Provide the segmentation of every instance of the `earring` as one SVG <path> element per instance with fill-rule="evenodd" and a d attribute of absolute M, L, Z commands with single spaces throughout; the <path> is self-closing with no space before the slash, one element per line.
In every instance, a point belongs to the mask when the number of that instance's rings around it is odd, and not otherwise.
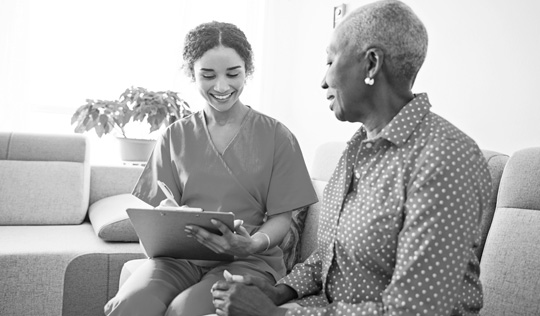
<path fill-rule="evenodd" d="M 364 82 L 365 82 L 366 85 L 368 85 L 372 86 L 374 83 L 374 79 L 369 77 L 366 77 Z"/>

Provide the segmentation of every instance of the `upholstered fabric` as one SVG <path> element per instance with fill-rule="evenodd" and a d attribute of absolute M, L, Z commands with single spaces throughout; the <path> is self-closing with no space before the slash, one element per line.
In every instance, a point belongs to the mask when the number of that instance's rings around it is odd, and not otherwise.
<path fill-rule="evenodd" d="M 0 202 L 0 225 L 40 225 L 63 224 L 79 224 L 85 219 L 89 198 L 90 175 L 89 154 L 87 140 L 83 135 L 73 134 L 44 134 L 12 133 L 0 132 Z"/>
<path fill-rule="evenodd" d="M 486 158 L 492 181 L 492 187 L 491 196 L 487 207 L 483 210 L 480 227 L 481 233 L 481 240 L 479 245 L 475 249 L 475 253 L 480 261 L 481 259 L 486 239 L 490 228 L 496 206 L 497 194 L 498 193 L 501 176 L 505 166 L 509 158 L 508 155 L 503 154 L 493 151 L 487 150 L 483 150 L 484 157 Z"/>
<path fill-rule="evenodd" d="M 151 206 L 132 195 L 128 193 L 104 198 L 96 202 L 91 205 L 88 212 L 90 221 L 97 236 L 106 241 L 138 242 L 139 239 L 126 212 L 126 208 L 153 208 Z"/>
<path fill-rule="evenodd" d="M 132 262 L 145 257 L 143 253 L 118 252 L 120 253 L 90 253 L 79 255 L 70 261 L 65 272 L 63 298 L 62 316 L 90 316 L 103 315 L 103 306 L 118 292 L 118 282 L 123 265 L 127 261 Z"/>
<path fill-rule="evenodd" d="M 46 161 L 56 161 L 87 162 L 89 157 L 88 142 L 86 137 L 80 134 L 49 134 L 27 133 L 18 133 L 0 132 L 0 160 Z"/>
<path fill-rule="evenodd" d="M 484 296 L 484 307 L 481 311 L 481 315 L 540 315 L 540 237 L 539 231 L 540 223 L 540 210 L 536 210 L 512 208 L 498 208 L 495 213 L 482 257 L 480 278 L 483 286 Z M 540 185 L 535 187 L 540 193 Z"/>
<path fill-rule="evenodd" d="M 497 202 L 497 207 L 502 208 L 516 208 L 540 210 L 540 147 L 522 149 L 514 153 L 508 162 L 506 167 L 503 173 L 499 191 Z"/>
<path fill-rule="evenodd" d="M 64 275 L 69 262 L 79 255 L 86 253 L 117 253 L 128 252 L 137 254 L 141 252 L 139 243 L 108 243 L 96 237 L 90 223 L 79 225 L 35 226 L 0 226 L 0 239 L 2 243 L 0 250 L 1 277 L 0 288 L 0 315 L 13 316 L 17 315 L 54 316 L 61 315 Z"/>
<path fill-rule="evenodd" d="M 539 298 L 540 288 L 540 236 L 539 232 L 540 222 L 540 147 L 522 149 L 514 153 L 507 162 L 500 183 L 497 202 L 497 207 L 486 241 L 481 263 L 481 272 L 480 276 L 484 289 L 484 306 L 480 315 L 540 315 L 540 302 Z"/>
<path fill-rule="evenodd" d="M 131 192 L 142 172 L 143 167 L 139 166 L 127 166 L 119 165 L 115 166 L 97 165 L 93 165 L 91 168 L 91 177 L 90 196 L 89 203 L 92 204 L 106 197 Z"/>
<path fill-rule="evenodd" d="M 316 249 L 317 245 L 317 231 L 319 215 L 320 210 L 322 206 L 323 192 L 326 185 L 328 181 L 315 180 L 311 180 L 319 200 L 319 202 L 310 206 L 307 212 L 307 215 L 305 220 L 304 229 L 300 239 L 301 243 L 301 247 L 299 259 L 297 262 L 302 262 Z"/>
<path fill-rule="evenodd" d="M 346 142 L 329 142 L 321 144 L 315 151 L 314 159 L 312 165 L 310 169 L 310 175 L 313 180 L 319 180 L 328 182 L 346 146 Z"/>
<path fill-rule="evenodd" d="M 88 205 L 88 192 L 84 190 L 85 172 L 84 163 L 56 161 L 22 161 L 0 160 L 0 219 L 0 225 L 39 225 L 62 224 L 80 224 L 85 217 Z"/>

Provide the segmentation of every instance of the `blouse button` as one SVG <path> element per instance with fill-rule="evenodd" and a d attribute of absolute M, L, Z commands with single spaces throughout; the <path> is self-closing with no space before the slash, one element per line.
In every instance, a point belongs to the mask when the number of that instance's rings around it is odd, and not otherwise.
<path fill-rule="evenodd" d="M 360 172 L 359 171 L 355 171 L 355 173 L 354 174 L 357 179 L 360 179 Z"/>
<path fill-rule="evenodd" d="M 372 143 L 368 142 L 366 145 L 367 148 L 371 148 L 372 147 Z"/>

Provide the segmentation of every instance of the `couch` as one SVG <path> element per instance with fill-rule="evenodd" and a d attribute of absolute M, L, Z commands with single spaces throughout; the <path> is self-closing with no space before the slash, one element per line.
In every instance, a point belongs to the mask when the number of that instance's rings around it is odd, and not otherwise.
<path fill-rule="evenodd" d="M 96 216 L 112 208 L 120 201 L 127 201 L 125 205 L 136 202 L 129 200 L 111 200 L 125 197 L 131 190 L 141 171 L 142 167 L 114 166 L 91 166 L 88 160 L 88 142 L 82 135 L 43 135 L 0 133 L 0 238 L 2 242 L 0 248 L 0 315 L 102 315 L 102 307 L 116 292 L 120 285 L 138 265 L 144 256 L 137 242 L 107 241 L 102 234 L 103 220 Z M 481 226 L 482 242 L 475 251 L 481 261 L 481 279 L 484 285 L 485 303 L 482 315 L 540 315 L 540 272 L 539 268 L 540 254 L 538 231 L 540 221 L 540 148 L 530 148 L 515 153 L 512 157 L 488 150 L 483 151 L 488 163 L 493 181 L 492 199 L 488 208 L 483 214 Z M 321 200 L 323 190 L 345 146 L 341 141 L 322 144 L 316 151 L 310 173 L 314 187 Z M 318 214 L 320 210 L 320 202 L 309 207 L 301 236 L 297 261 L 307 258 L 315 246 Z M 53 200 L 48 199 L 46 207 L 39 207 L 49 194 L 60 200 L 64 197 L 79 201 L 77 205 L 70 206 L 73 210 L 60 211 Z M 113 224 L 108 226 L 122 238 L 134 232 L 126 231 L 126 226 Z M 124 218 L 107 219 L 113 223 L 126 223 Z M 19 214 L 30 210 L 31 214 L 26 217 Z M 5 208 L 6 203 L 13 203 L 16 207 Z M 71 177 L 58 175 L 70 172 Z"/>
<path fill-rule="evenodd" d="M 143 167 L 122 166 L 91 166 L 89 159 L 89 141 L 82 135 L 33 134 L 0 132 L 0 316 L 56 316 L 70 313 L 70 304 L 63 308 L 63 300 L 78 302 L 70 294 L 83 295 L 93 302 L 83 315 L 102 315 L 95 306 L 104 304 L 105 300 L 116 292 L 116 282 L 108 281 L 118 279 L 120 268 L 125 261 L 143 257 L 138 243 L 108 242 L 98 236 L 88 216 L 89 206 L 108 197 L 130 192 Z"/>

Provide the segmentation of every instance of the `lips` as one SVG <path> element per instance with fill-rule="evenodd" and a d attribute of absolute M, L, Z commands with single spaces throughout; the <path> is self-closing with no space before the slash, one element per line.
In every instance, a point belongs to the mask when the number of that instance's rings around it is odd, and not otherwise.
<path fill-rule="evenodd" d="M 335 97 L 332 95 L 327 95 L 327 100 L 331 101 L 330 102 L 329 106 L 330 110 L 334 111 L 333 110 L 334 101 Z"/>
<path fill-rule="evenodd" d="M 211 95 L 216 99 L 220 101 L 223 101 L 228 99 L 232 96 L 234 92 L 230 92 L 232 93 L 224 94 L 209 94 Z"/>

